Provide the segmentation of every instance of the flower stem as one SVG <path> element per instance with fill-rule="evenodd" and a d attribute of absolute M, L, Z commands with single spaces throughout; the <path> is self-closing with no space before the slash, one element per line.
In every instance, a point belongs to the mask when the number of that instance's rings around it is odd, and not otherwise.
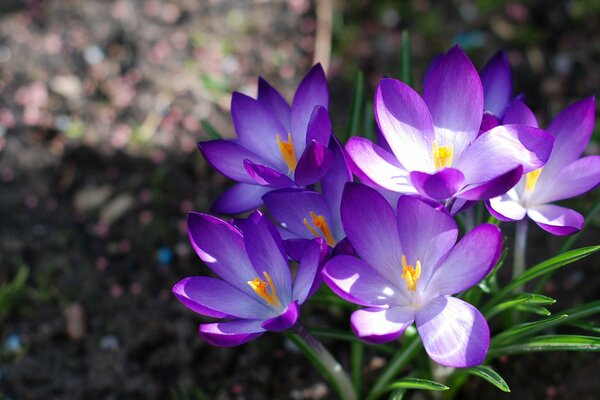
<path fill-rule="evenodd" d="M 516 227 L 515 242 L 513 264 L 513 280 L 520 275 L 525 271 L 526 261 L 526 247 L 527 243 L 528 223 L 528 219 L 524 218 L 518 222 Z M 516 290 L 521 290 L 523 287 L 517 287 Z"/>
<path fill-rule="evenodd" d="M 298 322 L 292 328 L 292 330 L 287 332 L 287 336 L 304 354 L 315 366 L 324 377 L 328 380 L 330 384 L 342 400 L 356 400 L 357 398 L 353 385 L 347 374 L 339 363 L 315 337 Z"/>

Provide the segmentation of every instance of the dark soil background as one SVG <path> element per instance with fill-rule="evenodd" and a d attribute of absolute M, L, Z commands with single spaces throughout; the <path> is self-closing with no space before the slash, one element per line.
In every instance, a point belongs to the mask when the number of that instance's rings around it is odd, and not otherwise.
<path fill-rule="evenodd" d="M 0 299 L 0 399 L 316 399 L 335 398 L 319 376 L 281 335 L 270 334 L 237 349 L 216 349 L 195 336 L 202 318 L 181 306 L 170 293 L 171 286 L 183 277 L 208 273 L 188 244 L 184 217 L 190 209 L 205 211 L 228 182 L 209 168 L 196 149 L 196 141 L 208 139 L 199 122 L 206 119 L 226 136 L 234 135 L 229 113 L 230 92 L 236 90 L 255 95 L 257 76 L 263 75 L 290 99 L 297 84 L 313 62 L 317 5 L 307 0 L 46 0 L 0 0 L 0 286 L 24 278 L 8 298 Z M 600 93 L 600 0 L 532 1 L 455 0 L 441 3 L 430 0 L 380 1 L 355 0 L 335 3 L 331 27 L 333 48 L 329 70 L 332 116 L 338 135 L 345 132 L 353 76 L 362 68 L 371 94 L 382 75 L 397 76 L 401 29 L 410 30 L 417 88 L 431 58 L 459 42 L 479 67 L 500 48 L 506 48 L 515 73 L 515 93 L 523 92 L 544 125 L 562 108 L 575 100 Z M 493 365 L 511 385 L 513 399 L 600 399 L 600 358 L 594 354 L 540 353 L 501 359 Z M 600 292 L 600 257 L 594 256 L 562 270 L 545 289 L 558 300 L 553 311 L 597 299 Z M 347 312 L 311 304 L 304 311 L 309 326 L 347 328 Z M 532 227 L 529 259 L 533 264 L 555 253 L 563 241 Z M 476 377 L 456 397 L 467 399 L 510 398 Z M 365 362 L 367 384 L 384 362 L 383 355 L 369 349 Z M 577 246 L 600 242 L 598 217 L 577 241 Z M 598 195 L 597 191 L 569 204 L 583 213 L 589 209 Z M 348 362 L 348 344 L 328 342 L 342 362 Z M 598 153 L 598 133 L 587 152 Z M 423 393 L 413 393 L 412 399 L 428 398 Z M 503 225 L 509 237 L 514 227 Z"/>

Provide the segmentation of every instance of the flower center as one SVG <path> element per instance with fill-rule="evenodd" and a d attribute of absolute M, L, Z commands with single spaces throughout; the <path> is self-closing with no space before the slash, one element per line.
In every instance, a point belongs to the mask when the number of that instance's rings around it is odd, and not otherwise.
<path fill-rule="evenodd" d="M 311 211 L 310 213 L 310 217 L 314 226 L 314 228 L 309 223 L 307 218 L 304 218 L 303 222 L 307 229 L 316 237 L 323 237 L 326 241 L 329 246 L 333 247 L 336 243 L 330 228 L 324 216 L 322 215 L 318 215 Z M 316 230 L 318 229 L 321 233 Z"/>
<path fill-rule="evenodd" d="M 451 144 L 447 146 L 438 146 L 437 141 L 434 141 L 433 144 L 432 152 L 434 164 L 435 169 L 437 170 L 448 167 L 452 166 L 453 154 L 453 145 Z"/>
<path fill-rule="evenodd" d="M 278 299 L 274 285 L 274 284 L 269 274 L 265 271 L 262 271 L 267 281 L 264 281 L 257 277 L 252 280 L 247 282 L 255 292 L 271 306 L 281 306 L 280 300 Z"/>
<path fill-rule="evenodd" d="M 421 272 L 421 265 L 420 261 L 416 260 L 416 268 L 412 266 L 407 264 L 407 260 L 405 254 L 402 257 L 402 263 L 403 269 L 401 277 L 407 282 L 408 290 L 413 292 L 416 291 L 416 286 L 418 282 Z"/>
<path fill-rule="evenodd" d="M 525 175 L 526 180 L 525 184 L 525 188 L 527 192 L 533 192 L 535 189 L 536 184 L 540 175 L 542 171 L 542 167 L 538 169 L 533 171 L 526 174 Z"/>
<path fill-rule="evenodd" d="M 286 142 L 281 140 L 281 136 L 278 134 L 276 135 L 277 141 L 281 154 L 289 169 L 288 173 L 294 171 L 297 165 L 297 160 L 291 134 L 289 132 L 287 137 L 288 141 Z"/>

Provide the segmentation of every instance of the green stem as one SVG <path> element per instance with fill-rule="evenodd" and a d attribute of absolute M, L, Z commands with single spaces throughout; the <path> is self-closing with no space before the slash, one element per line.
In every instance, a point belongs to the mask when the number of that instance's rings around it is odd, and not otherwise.
<path fill-rule="evenodd" d="M 329 382 L 338 395 L 343 400 L 358 400 L 353 386 L 348 376 L 340 364 L 316 338 L 298 322 L 292 328 L 292 330 L 287 332 L 288 337 L 304 354 L 315 366 L 319 371 Z"/>
<path fill-rule="evenodd" d="M 525 271 L 526 263 L 526 248 L 527 242 L 528 224 L 528 220 L 529 219 L 525 218 L 518 222 L 516 227 L 515 242 L 513 264 L 513 279 L 519 276 Z M 521 290 L 523 287 L 516 287 L 517 291 Z"/>
<path fill-rule="evenodd" d="M 364 355 L 364 344 L 361 342 L 351 342 L 351 369 L 352 381 L 357 395 L 360 396 L 362 388 L 362 367 Z"/>

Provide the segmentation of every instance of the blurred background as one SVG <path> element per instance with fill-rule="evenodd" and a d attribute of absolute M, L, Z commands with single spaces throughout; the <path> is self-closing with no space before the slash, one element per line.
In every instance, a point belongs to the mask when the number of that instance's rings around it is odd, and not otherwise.
<path fill-rule="evenodd" d="M 334 397 L 319 376 L 282 336 L 269 334 L 238 349 L 215 349 L 202 342 L 195 333 L 202 318 L 181 306 L 170 293 L 171 286 L 183 277 L 208 273 L 188 244 L 184 217 L 189 210 L 206 211 L 228 182 L 209 168 L 197 150 L 196 143 L 210 138 L 201 121 L 209 121 L 223 136 L 234 137 L 229 111 L 232 90 L 255 96 L 258 75 L 265 77 L 290 100 L 297 85 L 316 59 L 327 65 L 333 121 L 337 135 L 345 135 L 354 76 L 364 70 L 368 102 L 381 76 L 398 76 L 402 29 L 410 32 L 415 86 L 420 90 L 429 61 L 455 43 L 461 43 L 478 69 L 501 47 L 507 50 L 514 73 L 514 93 L 523 93 L 543 126 L 561 109 L 575 100 L 600 93 L 600 0 L 521 1 L 465 0 L 438 2 L 431 0 L 389 1 L 343 0 L 0 0 L 0 399 L 329 399 Z M 599 357 L 587 354 L 541 353 L 503 358 L 493 365 L 510 384 L 515 399 L 600 399 Z M 599 298 L 600 268 L 598 255 L 557 274 L 545 291 L 559 300 L 555 310 Z M 308 325 L 348 328 L 348 311 L 312 305 Z M 556 252 L 562 241 L 532 228 L 529 260 L 535 263 Z M 456 396 L 465 399 L 497 399 L 510 397 L 475 377 Z M 369 380 L 386 360 L 372 350 L 366 354 L 365 375 Z M 600 225 L 597 217 L 576 245 L 598 243 Z M 597 191 L 570 204 L 585 213 L 597 197 Z M 343 363 L 348 360 L 348 344 L 328 341 Z M 599 137 L 597 130 L 587 152 L 598 153 Z M 425 394 L 413 393 L 411 399 L 424 399 Z M 510 236 L 514 227 L 503 225 Z"/>

